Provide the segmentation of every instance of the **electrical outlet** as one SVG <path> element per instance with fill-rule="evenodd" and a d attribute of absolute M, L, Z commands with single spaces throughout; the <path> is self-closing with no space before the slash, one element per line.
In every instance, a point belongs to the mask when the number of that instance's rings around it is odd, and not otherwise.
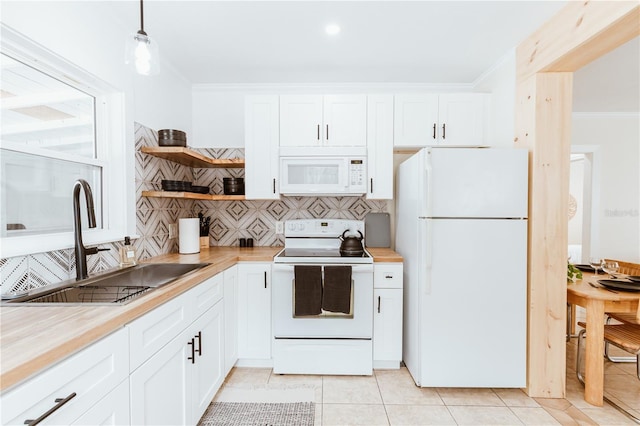
<path fill-rule="evenodd" d="M 275 221 L 276 227 L 275 233 L 278 234 L 283 234 L 284 232 L 284 225 L 282 221 L 277 221 L 276 223 Z"/>
<path fill-rule="evenodd" d="M 177 231 L 176 226 L 176 224 L 169 224 L 168 228 L 169 234 L 169 239 L 173 239 L 176 238 Z"/>

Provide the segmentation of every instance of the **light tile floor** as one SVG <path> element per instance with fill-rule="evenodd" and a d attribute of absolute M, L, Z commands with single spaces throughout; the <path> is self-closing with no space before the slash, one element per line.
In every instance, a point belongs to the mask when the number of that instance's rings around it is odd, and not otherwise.
<path fill-rule="evenodd" d="M 565 399 L 530 398 L 521 389 L 469 389 L 447 388 L 420 388 L 416 387 L 407 369 L 393 370 L 375 370 L 373 376 L 326 376 L 276 375 L 269 369 L 234 368 L 216 398 L 227 389 L 256 389 L 289 390 L 299 388 L 314 389 L 316 409 L 315 425 L 546 425 L 617 425 L 636 424 L 610 406 L 594 407 L 583 400 L 583 389 L 575 377 L 575 338 L 567 346 L 567 391 Z M 636 377 L 635 364 L 614 364 L 607 362 L 605 366 L 605 387 L 607 395 L 634 411 L 640 417 L 640 381 Z"/>

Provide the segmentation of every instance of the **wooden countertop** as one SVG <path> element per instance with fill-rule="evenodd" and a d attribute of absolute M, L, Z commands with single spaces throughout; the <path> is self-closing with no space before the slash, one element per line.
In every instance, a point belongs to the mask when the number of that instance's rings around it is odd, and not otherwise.
<path fill-rule="evenodd" d="M 187 277 L 177 280 L 123 306 L 6 306 L 0 306 L 0 390 L 5 390 L 122 327 L 167 301 L 183 293 L 208 278 L 240 262 L 270 262 L 283 247 L 259 247 L 249 248 L 227 247 L 210 247 L 195 255 L 166 254 L 149 259 L 144 263 L 212 263 Z M 367 248 L 374 258 L 374 262 L 401 262 L 402 258 L 390 249 Z"/>
<path fill-rule="evenodd" d="M 375 262 L 403 262 L 403 258 L 396 252 L 389 248 L 384 248 L 366 247 L 366 249 L 373 257 Z"/>

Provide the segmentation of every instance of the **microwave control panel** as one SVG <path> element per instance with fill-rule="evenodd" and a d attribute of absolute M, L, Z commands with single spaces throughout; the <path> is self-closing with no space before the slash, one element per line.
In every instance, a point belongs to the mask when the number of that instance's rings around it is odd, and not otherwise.
<path fill-rule="evenodd" d="M 350 181 L 349 183 L 351 187 L 365 187 L 365 176 L 366 172 L 365 167 L 365 161 L 362 159 L 349 159 L 349 171 Z"/>

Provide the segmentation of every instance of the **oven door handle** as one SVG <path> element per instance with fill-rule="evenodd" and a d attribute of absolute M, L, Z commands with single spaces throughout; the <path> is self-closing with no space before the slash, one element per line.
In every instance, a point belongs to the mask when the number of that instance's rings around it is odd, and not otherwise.
<path fill-rule="evenodd" d="M 312 265 L 323 266 L 351 266 L 353 272 L 366 272 L 373 271 L 373 264 L 343 264 L 339 263 L 333 264 L 320 263 Z M 272 264 L 272 272 L 293 272 L 295 264 Z M 309 263 L 305 265 L 310 265 Z"/>

